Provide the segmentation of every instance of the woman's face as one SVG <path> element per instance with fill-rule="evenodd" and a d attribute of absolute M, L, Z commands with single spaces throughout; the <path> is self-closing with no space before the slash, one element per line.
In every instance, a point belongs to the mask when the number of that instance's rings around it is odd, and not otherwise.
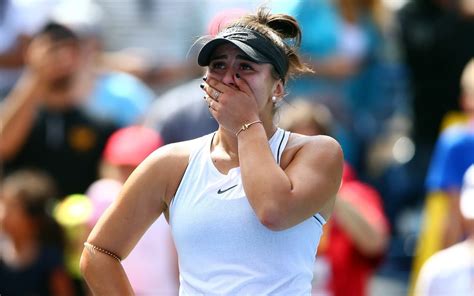
<path fill-rule="evenodd" d="M 272 65 L 265 63 L 260 64 L 253 62 L 238 48 L 231 44 L 225 44 L 218 47 L 212 55 L 208 69 L 207 76 L 220 81 L 228 86 L 237 88 L 235 81 L 236 77 L 235 74 L 238 73 L 243 80 L 248 84 L 256 98 L 259 109 L 265 109 L 268 105 L 270 110 L 273 109 L 272 96 L 280 97 L 283 93 L 283 83 L 279 80 L 275 80 L 272 75 Z"/>

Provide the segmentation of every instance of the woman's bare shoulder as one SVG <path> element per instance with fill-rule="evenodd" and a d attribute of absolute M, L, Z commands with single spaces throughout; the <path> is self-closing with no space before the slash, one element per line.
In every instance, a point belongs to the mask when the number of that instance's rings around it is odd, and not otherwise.
<path fill-rule="evenodd" d="M 340 144 L 333 138 L 329 136 L 322 135 L 308 136 L 295 133 L 291 133 L 288 143 L 286 147 L 282 156 L 282 166 L 285 167 L 289 164 L 296 154 L 302 150 L 303 147 L 305 151 L 311 150 L 311 154 L 318 155 L 324 158 L 328 157 L 343 158 L 342 151 Z"/>
<path fill-rule="evenodd" d="M 168 144 L 161 147 L 152 153 L 149 158 L 152 164 L 161 165 L 171 164 L 174 165 L 178 165 L 182 162 L 187 164 L 190 155 L 194 147 L 203 139 L 201 138 L 191 140 Z"/>
<path fill-rule="evenodd" d="M 180 183 L 188 164 L 191 153 L 199 144 L 202 138 L 198 138 L 192 140 L 168 144 L 159 148 L 148 157 L 144 164 L 146 167 L 149 175 L 160 176 L 165 184 L 167 189 L 164 197 L 167 202 L 173 197 Z"/>
<path fill-rule="evenodd" d="M 311 184 L 318 184 L 318 192 L 333 192 L 335 193 L 326 195 L 324 203 L 319 212 L 325 219 L 329 218 L 333 210 L 335 197 L 341 181 L 343 164 L 343 153 L 341 147 L 337 141 L 331 137 L 322 135 L 312 136 L 308 136 L 297 134 L 292 134 L 283 155 L 281 164 L 283 169 L 291 167 L 294 173 L 299 172 L 299 176 L 304 177 L 309 175 L 313 176 Z"/>

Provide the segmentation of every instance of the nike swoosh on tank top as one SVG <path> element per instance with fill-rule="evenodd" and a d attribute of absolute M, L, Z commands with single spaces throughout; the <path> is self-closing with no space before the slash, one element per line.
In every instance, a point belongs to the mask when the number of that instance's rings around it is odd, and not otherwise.
<path fill-rule="evenodd" d="M 244 192 L 239 168 L 233 168 L 225 175 L 219 172 L 211 160 L 210 149 L 213 133 L 201 138 L 200 143 L 191 154 L 188 166 L 170 207 L 170 223 L 179 258 L 180 278 L 180 295 L 217 295 L 255 294 L 310 295 L 311 289 L 312 271 L 316 253 L 325 220 L 319 213 L 295 226 L 282 231 L 272 231 L 261 224 L 250 205 Z M 287 143 L 290 133 L 278 128 L 269 142 L 275 160 L 278 164 Z"/>

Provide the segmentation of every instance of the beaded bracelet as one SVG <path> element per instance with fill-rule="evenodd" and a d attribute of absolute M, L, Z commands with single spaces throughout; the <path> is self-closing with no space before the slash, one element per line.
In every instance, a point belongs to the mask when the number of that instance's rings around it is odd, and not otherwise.
<path fill-rule="evenodd" d="M 107 255 L 111 257 L 120 262 L 121 262 L 121 258 L 119 256 L 112 252 L 102 248 L 94 245 L 87 242 L 84 242 L 84 246 L 90 250 L 95 250 Z"/>
<path fill-rule="evenodd" d="M 246 130 L 249 129 L 250 126 L 254 124 L 259 123 L 263 124 L 264 123 L 260 120 L 256 120 L 256 121 L 245 124 L 243 124 L 241 128 L 234 134 L 237 136 L 241 133 L 241 132 Z"/>

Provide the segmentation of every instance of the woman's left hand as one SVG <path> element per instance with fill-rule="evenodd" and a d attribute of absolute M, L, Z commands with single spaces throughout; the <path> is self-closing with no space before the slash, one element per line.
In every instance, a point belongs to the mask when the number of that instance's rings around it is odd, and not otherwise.
<path fill-rule="evenodd" d="M 259 120 L 259 113 L 257 101 L 251 89 L 245 80 L 241 78 L 235 77 L 236 85 L 227 85 L 215 79 L 209 77 L 203 84 L 203 89 L 205 92 L 205 100 L 207 101 L 210 111 L 213 116 L 222 127 L 234 133 L 235 133 L 241 128 L 243 124 Z"/>

